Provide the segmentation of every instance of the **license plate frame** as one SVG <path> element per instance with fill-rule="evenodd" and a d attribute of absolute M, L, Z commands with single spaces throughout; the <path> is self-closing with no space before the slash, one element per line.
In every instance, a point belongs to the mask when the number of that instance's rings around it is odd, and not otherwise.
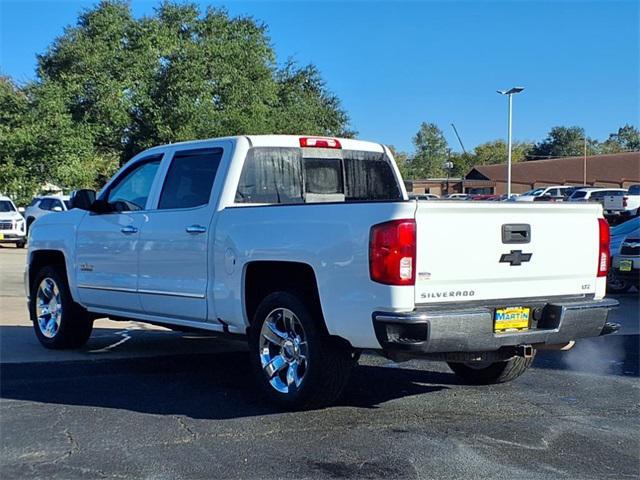
<path fill-rule="evenodd" d="M 628 259 L 623 259 L 625 260 L 620 260 L 619 269 L 622 272 L 631 272 L 633 268 L 633 261 Z"/>
<path fill-rule="evenodd" d="M 531 307 L 521 306 L 510 306 L 508 307 L 496 308 L 493 315 L 494 333 L 499 333 L 523 331 L 529 330 L 531 323 Z"/>

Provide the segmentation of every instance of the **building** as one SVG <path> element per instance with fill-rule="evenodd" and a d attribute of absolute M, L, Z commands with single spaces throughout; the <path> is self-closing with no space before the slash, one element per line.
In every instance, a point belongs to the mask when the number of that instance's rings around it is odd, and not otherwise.
<path fill-rule="evenodd" d="M 640 184 L 640 152 L 626 152 L 622 153 L 590 156 L 586 158 L 586 175 L 584 157 L 570 157 L 514 163 L 512 167 L 512 192 L 521 193 L 538 187 L 550 185 L 585 185 L 603 187 L 616 187 L 627 188 L 633 184 Z M 476 166 L 463 178 L 461 188 L 466 193 L 472 193 L 503 194 L 507 192 L 507 164 L 502 164 Z"/>
<path fill-rule="evenodd" d="M 405 180 L 405 185 L 407 192 L 415 194 L 431 193 L 441 196 L 445 195 L 447 193 L 462 193 L 462 183 L 463 179 L 460 177 L 452 177 L 448 179 L 444 178 L 434 178 L 414 180 Z"/>

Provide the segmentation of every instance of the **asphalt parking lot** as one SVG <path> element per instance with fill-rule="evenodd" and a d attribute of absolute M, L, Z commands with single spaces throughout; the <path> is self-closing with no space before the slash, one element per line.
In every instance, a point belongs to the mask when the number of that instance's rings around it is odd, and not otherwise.
<path fill-rule="evenodd" d="M 208 335 L 182 334 L 133 322 L 98 321 L 88 346 L 73 352 L 50 352 L 39 347 L 27 318 L 22 280 L 24 251 L 0 246 L 0 473 L 2 478 L 380 478 L 639 478 L 640 470 L 639 294 L 635 293 L 617 297 L 622 305 L 611 318 L 624 326 L 618 334 L 579 342 L 571 352 L 539 352 L 533 368 L 517 381 L 499 386 L 475 387 L 460 385 L 444 363 L 412 361 L 398 365 L 376 355 L 364 355 L 342 400 L 334 407 L 308 412 L 289 413 L 276 410 L 256 396 L 244 345 Z"/>

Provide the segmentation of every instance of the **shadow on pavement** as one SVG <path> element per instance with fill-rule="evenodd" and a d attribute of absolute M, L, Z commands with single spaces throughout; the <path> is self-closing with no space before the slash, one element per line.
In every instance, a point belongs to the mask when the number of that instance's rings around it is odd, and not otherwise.
<path fill-rule="evenodd" d="M 161 415 L 182 415 L 198 419 L 226 419 L 270 414 L 281 412 L 258 395 L 246 350 L 237 341 L 226 345 L 223 339 L 199 340 L 210 342 L 203 345 L 190 343 L 173 333 L 141 332 L 138 340 L 123 345 L 131 355 L 125 357 L 91 357 L 86 351 L 67 361 L 41 361 L 55 358 L 56 352 L 45 351 L 34 361 L 0 364 L 0 394 L 1 398 L 54 404 L 114 408 Z M 374 365 L 361 365 L 354 369 L 351 380 L 338 405 L 373 409 L 390 400 L 440 391 L 458 383 L 453 373 L 430 371 L 432 364 L 413 362 L 398 368 Z M 614 335 L 579 341 L 574 349 L 568 352 L 540 351 L 533 368 L 568 370 L 589 373 L 638 376 L 638 335 Z M 89 348 L 110 343 L 114 338 L 102 338 L 103 333 L 92 339 Z M 161 345 L 144 356 L 134 356 L 157 342 Z M 0 336 L 8 329 L 31 330 L 27 327 L 3 327 Z M 175 354 L 175 346 L 180 346 L 182 354 Z M 197 352 L 188 349 L 198 347 Z"/>
<path fill-rule="evenodd" d="M 89 361 L 45 363 L 6 363 L 1 366 L 0 394 L 1 398 L 54 404 L 114 408 L 161 415 L 183 415 L 198 419 L 224 419 L 262 415 L 282 412 L 261 398 L 254 383 L 247 352 L 220 353 Z M 456 383 L 453 375 L 425 371 L 369 366 L 360 366 L 354 369 L 350 383 L 339 405 L 373 408 L 388 400 L 447 389 L 442 383 Z"/>

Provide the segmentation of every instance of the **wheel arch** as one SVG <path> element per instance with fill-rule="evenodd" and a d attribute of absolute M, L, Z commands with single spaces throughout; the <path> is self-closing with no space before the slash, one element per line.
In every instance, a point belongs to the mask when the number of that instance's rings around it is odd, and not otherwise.
<path fill-rule="evenodd" d="M 33 284 L 35 276 L 40 269 L 45 266 L 49 266 L 60 267 L 68 283 L 69 276 L 67 270 L 67 262 L 64 253 L 60 250 L 37 250 L 31 253 L 29 261 L 27 280 L 28 278 L 27 292 L 30 296 L 31 288 Z"/>
<path fill-rule="evenodd" d="M 252 323 L 255 312 L 259 304 L 268 294 L 278 291 L 288 291 L 301 296 L 308 302 L 315 318 L 319 319 L 321 328 L 328 333 L 322 309 L 316 276 L 312 266 L 306 263 L 293 261 L 270 261 L 253 261 L 246 264 L 243 283 L 243 305 L 246 322 L 248 326 Z"/>

